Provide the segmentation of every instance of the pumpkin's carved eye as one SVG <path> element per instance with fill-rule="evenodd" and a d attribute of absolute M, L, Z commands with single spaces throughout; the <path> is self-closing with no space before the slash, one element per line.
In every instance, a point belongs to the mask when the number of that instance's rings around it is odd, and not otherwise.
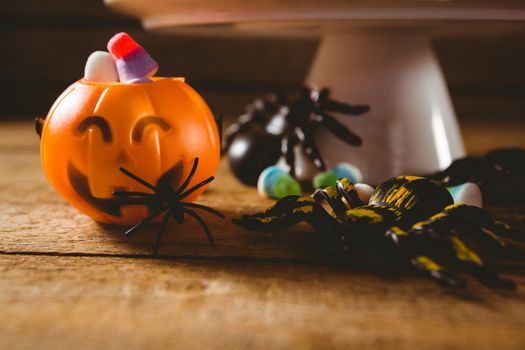
<path fill-rule="evenodd" d="M 103 138 L 104 142 L 108 143 L 112 141 L 112 137 L 111 130 L 107 121 L 103 118 L 99 116 L 90 116 L 83 120 L 77 127 L 76 131 L 80 133 L 84 133 L 87 129 L 93 126 L 97 126 L 102 133 Z"/>
<path fill-rule="evenodd" d="M 144 117 L 137 121 L 133 128 L 132 133 L 132 138 L 134 142 L 140 142 L 144 133 L 145 128 L 150 124 L 154 124 L 161 128 L 163 131 L 167 131 L 171 129 L 170 125 L 162 119 L 158 117 L 152 116 L 147 116 L 149 117 Z"/>

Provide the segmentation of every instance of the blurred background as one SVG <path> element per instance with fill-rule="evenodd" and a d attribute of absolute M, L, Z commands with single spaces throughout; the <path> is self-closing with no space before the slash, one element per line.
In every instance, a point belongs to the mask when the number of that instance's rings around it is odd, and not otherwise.
<path fill-rule="evenodd" d="M 145 32 L 138 21 L 113 12 L 105 7 L 102 0 L 27 0 L 3 2 L 0 12 L 0 37 L 3 47 L 0 57 L 1 101 L 0 120 L 30 120 L 39 115 L 45 115 L 55 99 L 69 84 L 82 77 L 85 61 L 91 52 L 104 49 L 109 38 L 117 32 L 126 31 L 151 53 L 160 65 L 159 76 L 182 76 L 205 97 L 214 113 L 225 115 L 227 123 L 244 111 L 245 105 L 257 97 L 276 90 L 288 92 L 296 89 L 304 79 L 318 44 L 317 39 L 297 38 L 263 38 L 180 36 Z M 457 36 L 433 36 L 432 43 L 443 69 L 465 140 L 467 151 L 472 154 L 480 154 L 493 147 L 509 145 L 525 146 L 525 24 L 522 29 L 511 33 L 478 36 L 473 33 Z"/>

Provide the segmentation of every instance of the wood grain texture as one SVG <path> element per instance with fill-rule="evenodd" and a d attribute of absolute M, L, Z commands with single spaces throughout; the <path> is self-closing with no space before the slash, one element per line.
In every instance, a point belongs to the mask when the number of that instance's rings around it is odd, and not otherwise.
<path fill-rule="evenodd" d="M 158 349 L 169 348 L 192 349 L 212 348 L 223 349 L 347 349 L 351 348 L 398 349 L 522 349 L 525 344 L 525 317 L 524 292 L 493 292 L 474 284 L 468 294 L 456 295 L 438 287 L 432 282 L 412 276 L 387 275 L 315 265 L 188 261 L 87 257 L 0 256 L 0 307 L 2 311 L 0 333 L 3 349 L 30 349 L 36 346 L 42 349 Z M 521 285 L 525 284 L 524 275 L 515 275 Z"/>
<path fill-rule="evenodd" d="M 501 267 L 503 275 L 516 281 L 520 288 L 514 292 L 490 290 L 469 279 L 469 288 L 461 293 L 448 291 L 410 271 L 382 271 L 344 268 L 317 261 L 317 252 L 305 245 L 302 236 L 306 226 L 270 234 L 246 232 L 226 221 L 209 219 L 218 244 L 216 248 L 209 248 L 200 228 L 189 220 L 184 226 L 172 225 L 162 245 L 160 260 L 149 257 L 155 232 L 154 227 L 129 239 L 124 238 L 122 228 L 100 226 L 65 203 L 48 185 L 40 168 L 38 141 L 29 123 L 0 123 L 0 311 L 0 349 L 161 349 L 165 348 L 292 349 L 342 349 L 346 348 L 399 349 L 523 349 L 525 345 L 525 277 L 523 265 L 507 264 Z M 217 181 L 199 200 L 226 213 L 229 218 L 260 209 L 271 203 L 255 194 L 255 190 L 238 185 L 222 163 Z M 525 228 L 525 208 L 491 207 L 492 213 L 521 229 Z"/>

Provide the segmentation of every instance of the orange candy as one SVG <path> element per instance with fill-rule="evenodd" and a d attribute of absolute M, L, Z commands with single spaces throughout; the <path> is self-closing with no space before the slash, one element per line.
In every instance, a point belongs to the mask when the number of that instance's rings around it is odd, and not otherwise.
<path fill-rule="evenodd" d="M 111 224 L 132 225 L 137 223 L 148 215 L 148 208 L 145 204 L 130 203 L 112 196 L 113 191 L 129 191 L 152 192 L 119 171 L 121 166 L 154 185 L 165 183 L 175 190 L 179 187 L 189 174 L 195 158 L 200 158 L 196 173 L 188 188 L 215 174 L 220 158 L 220 143 L 217 125 L 210 110 L 202 98 L 181 78 L 164 78 L 156 77 L 152 82 L 136 84 L 104 83 L 81 80 L 70 86 L 54 103 L 44 123 L 41 142 L 41 160 L 44 171 L 50 183 L 70 204 L 99 222 Z M 205 188 L 200 188 L 185 199 L 192 202 Z"/>

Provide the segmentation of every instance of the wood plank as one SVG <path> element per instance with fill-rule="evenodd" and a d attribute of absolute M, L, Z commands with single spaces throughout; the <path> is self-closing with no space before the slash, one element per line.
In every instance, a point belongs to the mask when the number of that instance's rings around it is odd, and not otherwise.
<path fill-rule="evenodd" d="M 7 349 L 49 348 L 54 349 L 149 349 L 164 348 L 199 349 L 205 348 L 250 349 L 341 349 L 356 348 L 385 349 L 523 349 L 525 345 L 525 288 L 514 292 L 492 291 L 472 282 L 467 293 L 456 294 L 438 287 L 432 282 L 412 276 L 380 274 L 316 265 L 245 263 L 88 257 L 10 256 L 0 255 L 0 324 L 1 347 Z M 522 287 L 525 283 L 525 276 L 510 274 Z"/>

